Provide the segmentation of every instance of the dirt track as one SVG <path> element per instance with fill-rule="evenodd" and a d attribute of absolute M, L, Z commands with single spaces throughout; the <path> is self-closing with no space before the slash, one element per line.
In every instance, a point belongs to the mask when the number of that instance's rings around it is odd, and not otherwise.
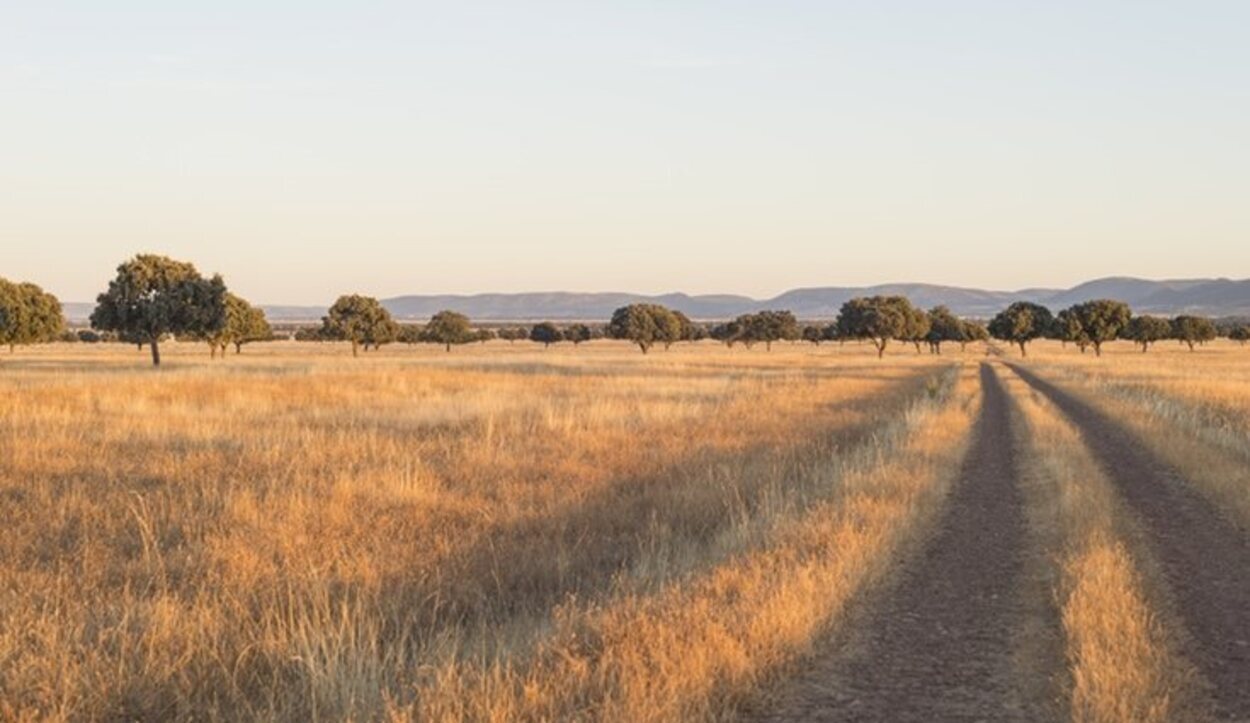
<path fill-rule="evenodd" d="M 1014 449 L 1008 397 L 989 364 L 981 365 L 984 406 L 974 432 L 974 440 L 932 535 L 904 562 L 892 585 L 868 596 L 859 620 L 848 626 L 844 637 L 837 639 L 747 717 L 767 721 L 878 721 L 1047 720 L 1057 717 L 1044 674 L 1021 672 L 1014 637 L 1036 620 L 1036 606 L 1027 599 L 1036 592 L 1024 579 L 1027 560 L 1026 521 Z"/>
<path fill-rule="evenodd" d="M 1174 603 L 1175 613 L 1185 629 L 1183 652 L 1212 686 L 1211 694 L 1219 716 L 1232 720 L 1250 720 L 1250 541 L 1245 533 L 1220 515 L 1217 509 L 1182 479 L 1180 474 L 1153 456 L 1129 431 L 1091 406 L 1014 363 L 1012 369 L 1051 400 L 1081 429 L 1084 439 L 1144 529 L 1151 552 L 1160 565 Z"/>

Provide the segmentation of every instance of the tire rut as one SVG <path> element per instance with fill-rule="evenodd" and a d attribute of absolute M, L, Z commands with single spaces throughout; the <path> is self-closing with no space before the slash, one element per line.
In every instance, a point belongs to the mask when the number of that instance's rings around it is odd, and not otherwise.
<path fill-rule="evenodd" d="M 800 674 L 785 681 L 746 717 L 763 721 L 875 721 L 1046 720 L 1055 718 L 1054 701 L 1036 675 L 1021 674 L 1015 638 L 1037 611 L 1024 592 L 1034 593 L 1024 581 L 1027 551 L 1027 524 L 1013 441 L 1011 415 L 1007 394 L 989 364 L 981 364 L 983 407 L 974 430 L 974 439 L 930 535 L 906 555 L 888 587 L 868 594 L 853 617 L 823 653 L 806 662 Z"/>
<path fill-rule="evenodd" d="M 1216 507 L 1185 481 L 1180 473 L 1152 454 L 1131 431 L 1079 398 L 1018 365 L 1009 365 L 1015 373 L 1053 402 L 1079 428 L 1086 443 L 1130 509 L 1142 523 L 1148 548 L 1160 567 L 1175 608 L 1174 614 L 1184 629 L 1181 651 L 1210 685 L 1216 716 L 1231 720 L 1250 720 L 1250 543 L 1245 532 L 1221 515 Z"/>

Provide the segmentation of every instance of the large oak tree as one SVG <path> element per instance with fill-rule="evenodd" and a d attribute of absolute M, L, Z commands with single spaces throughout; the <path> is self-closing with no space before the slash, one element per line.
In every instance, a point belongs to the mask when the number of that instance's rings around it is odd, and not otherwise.
<path fill-rule="evenodd" d="M 607 333 L 611 338 L 633 341 L 645 355 L 655 343 L 669 345 L 680 340 L 682 331 L 680 319 L 670 310 L 662 305 L 643 303 L 638 303 L 619 308 L 614 313 L 607 327 Z"/>
<path fill-rule="evenodd" d="M 350 341 L 353 355 L 358 356 L 360 345 L 381 344 L 383 339 L 393 341 L 398 335 L 399 329 L 389 313 L 376 298 L 352 294 L 339 297 L 323 318 L 322 333 L 323 338 Z"/>
<path fill-rule="evenodd" d="M 1016 302 L 990 320 L 987 330 L 992 337 L 1016 345 L 1020 348 L 1022 356 L 1027 356 L 1027 344 L 1035 339 L 1043 337 L 1051 330 L 1054 320 L 1052 313 L 1046 307 L 1029 302 Z"/>
<path fill-rule="evenodd" d="M 107 291 L 99 295 L 90 320 L 93 329 L 118 332 L 122 339 L 150 346 L 154 366 L 161 365 L 160 342 L 167 335 L 185 335 L 195 337 L 205 337 L 220 330 L 226 323 L 226 287 L 219 274 L 205 280 L 192 264 L 157 255 L 141 254 L 121 264 Z"/>
<path fill-rule="evenodd" d="M 864 339 L 872 341 L 878 353 L 879 359 L 883 356 L 890 340 L 907 338 L 915 319 L 914 314 L 916 310 L 907 298 L 900 296 L 875 296 L 851 299 L 842 305 L 836 324 L 839 337 L 845 339 Z"/>

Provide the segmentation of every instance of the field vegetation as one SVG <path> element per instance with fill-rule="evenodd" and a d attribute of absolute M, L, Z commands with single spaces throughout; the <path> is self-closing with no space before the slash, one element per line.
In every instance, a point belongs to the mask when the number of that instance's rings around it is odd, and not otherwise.
<path fill-rule="evenodd" d="M 165 344 L 166 370 L 155 375 L 132 346 L 47 346 L 24 353 L 0 374 L 0 514 L 7 522 L 0 544 L 0 718 L 272 718 L 291 720 L 384 717 L 674 719 L 720 711 L 814 641 L 906 533 L 924 497 L 944 484 L 976 409 L 974 386 L 956 359 L 906 354 L 879 361 L 870 346 L 749 352 L 705 345 L 643 357 L 612 341 L 556 356 L 498 342 L 450 356 L 440 351 L 382 350 L 363 363 L 335 348 L 273 343 L 213 365 L 197 344 Z"/>

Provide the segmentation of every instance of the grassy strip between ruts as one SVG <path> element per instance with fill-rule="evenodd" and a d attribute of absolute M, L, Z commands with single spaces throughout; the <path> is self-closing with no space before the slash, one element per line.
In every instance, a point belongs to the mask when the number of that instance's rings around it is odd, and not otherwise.
<path fill-rule="evenodd" d="M 1030 502 L 1031 520 L 1057 569 L 1054 585 L 1063 627 L 1068 665 L 1068 694 L 1073 721 L 1126 722 L 1172 721 L 1185 718 L 1189 667 L 1178 659 L 1155 610 L 1129 520 L 1112 487 L 1072 426 L 1054 406 L 1012 373 L 1003 374 L 1020 419 L 1018 442 L 1025 454 L 1025 482 Z"/>

